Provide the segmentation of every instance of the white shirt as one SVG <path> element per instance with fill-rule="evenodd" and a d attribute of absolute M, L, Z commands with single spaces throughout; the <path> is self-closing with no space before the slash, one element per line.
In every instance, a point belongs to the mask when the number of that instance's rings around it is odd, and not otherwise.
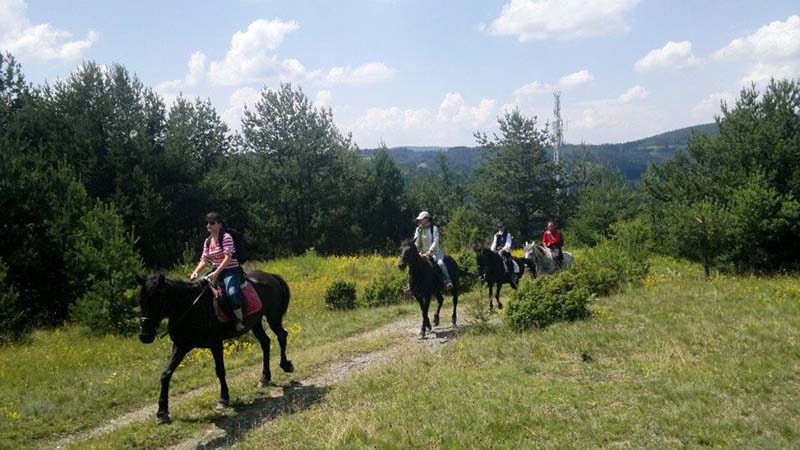
<path fill-rule="evenodd" d="M 443 257 L 440 245 L 440 240 L 438 228 L 435 226 L 418 226 L 415 231 L 414 240 L 417 248 L 420 253 L 424 253 L 430 250 L 437 259 L 441 259 Z"/>
<path fill-rule="evenodd" d="M 503 250 L 507 252 L 511 251 L 512 238 L 511 233 L 507 233 L 507 235 L 505 243 L 502 247 L 498 249 L 496 245 L 496 236 L 503 234 L 499 232 L 494 235 L 492 239 L 492 243 L 490 249 L 492 251 L 496 251 Z"/>

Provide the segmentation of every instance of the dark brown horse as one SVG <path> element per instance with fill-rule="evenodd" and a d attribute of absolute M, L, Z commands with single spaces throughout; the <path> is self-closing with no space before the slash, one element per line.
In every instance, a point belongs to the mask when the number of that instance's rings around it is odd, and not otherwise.
<path fill-rule="evenodd" d="M 265 386 L 272 380 L 269 364 L 270 342 L 261 321 L 265 316 L 270 327 L 277 336 L 281 352 L 280 367 L 286 372 L 293 372 L 293 366 L 286 356 L 287 333 L 282 324 L 282 319 L 289 305 L 290 295 L 289 287 L 280 276 L 259 271 L 254 271 L 247 274 L 246 278 L 255 288 L 262 302 L 262 311 L 247 316 L 244 321 L 246 329 L 239 333 L 235 332 L 234 322 L 222 323 L 218 320 L 213 308 L 212 293 L 206 280 L 189 282 L 166 279 L 163 275 L 152 275 L 146 279 L 138 279 L 141 286 L 139 297 L 141 312 L 139 339 L 144 343 L 153 343 L 162 319 L 168 318 L 168 332 L 173 342 L 171 357 L 161 377 L 161 389 L 158 403 L 157 422 L 161 424 L 170 422 L 168 402 L 170 380 L 174 372 L 186 355 L 194 348 L 207 348 L 211 350 L 215 363 L 216 374 L 219 379 L 221 389 L 218 409 L 227 406 L 230 400 L 226 378 L 223 354 L 223 340 L 232 338 L 252 330 L 262 349 L 263 357 L 263 368 L 259 386 Z"/>
<path fill-rule="evenodd" d="M 440 320 L 439 316 L 444 300 L 443 295 L 444 289 L 440 270 L 434 261 L 419 254 L 413 240 L 404 240 L 401 244 L 401 253 L 398 266 L 402 271 L 408 266 L 409 276 L 409 283 L 412 293 L 420 305 L 422 316 L 421 337 L 425 337 L 427 331 L 433 330 L 428 316 L 431 297 L 435 295 L 438 301 L 438 306 L 434 318 L 434 326 L 438 326 Z M 457 326 L 457 310 L 459 287 L 459 277 L 458 268 L 454 260 L 449 256 L 445 255 L 444 260 L 453 285 L 450 293 L 453 298 L 452 326 Z"/>
<path fill-rule="evenodd" d="M 514 284 L 511 283 L 511 277 L 516 275 L 507 272 L 504 261 L 500 255 L 493 251 L 487 248 L 475 248 L 478 271 L 478 275 L 482 281 L 486 282 L 488 286 L 490 300 L 489 305 L 491 310 L 493 306 L 492 297 L 494 287 L 496 287 L 494 295 L 494 299 L 497 303 L 499 309 L 503 308 L 500 298 L 500 291 L 503 284 L 509 284 L 515 289 Z M 530 269 L 533 277 L 536 277 L 536 270 L 532 260 L 525 258 L 512 258 L 517 264 L 520 270 L 516 283 L 520 280 L 525 271 L 526 266 Z"/>

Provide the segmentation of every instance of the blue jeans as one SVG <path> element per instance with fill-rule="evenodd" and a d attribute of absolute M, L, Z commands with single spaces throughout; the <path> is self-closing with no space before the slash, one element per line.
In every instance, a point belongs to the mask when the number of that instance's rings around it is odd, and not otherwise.
<path fill-rule="evenodd" d="M 219 278 L 223 281 L 225 289 L 225 294 L 232 310 L 240 309 L 244 302 L 244 297 L 241 288 L 242 281 L 241 280 L 241 267 L 235 267 L 233 268 L 227 268 L 221 272 Z"/>

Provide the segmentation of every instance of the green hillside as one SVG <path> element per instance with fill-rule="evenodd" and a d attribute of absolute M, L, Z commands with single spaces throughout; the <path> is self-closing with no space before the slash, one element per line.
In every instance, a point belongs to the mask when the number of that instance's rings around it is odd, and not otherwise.
<path fill-rule="evenodd" d="M 645 170 L 648 163 L 659 163 L 672 158 L 677 151 L 686 147 L 691 135 L 696 134 L 714 135 L 718 133 L 717 123 L 708 123 L 675 130 L 638 140 L 622 143 L 592 145 L 586 144 L 567 144 L 562 150 L 562 159 L 567 162 L 585 153 L 591 158 L 606 165 L 618 168 L 625 178 L 632 181 L 638 180 Z M 451 147 L 415 146 L 413 147 L 395 147 L 390 149 L 390 153 L 409 176 L 423 175 L 432 167 L 437 152 L 446 152 L 452 166 L 470 172 L 479 164 L 481 156 L 478 147 Z M 371 157 L 376 149 L 366 149 L 361 152 L 364 157 Z"/>

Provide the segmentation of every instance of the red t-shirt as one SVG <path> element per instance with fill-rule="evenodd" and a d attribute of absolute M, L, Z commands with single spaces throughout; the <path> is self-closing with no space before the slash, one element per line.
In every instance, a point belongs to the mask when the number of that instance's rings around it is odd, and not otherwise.
<path fill-rule="evenodd" d="M 561 243 L 561 235 L 560 230 L 555 229 L 552 233 L 549 229 L 545 231 L 542 238 L 542 242 L 545 247 L 549 247 L 554 244 L 559 246 Z"/>

